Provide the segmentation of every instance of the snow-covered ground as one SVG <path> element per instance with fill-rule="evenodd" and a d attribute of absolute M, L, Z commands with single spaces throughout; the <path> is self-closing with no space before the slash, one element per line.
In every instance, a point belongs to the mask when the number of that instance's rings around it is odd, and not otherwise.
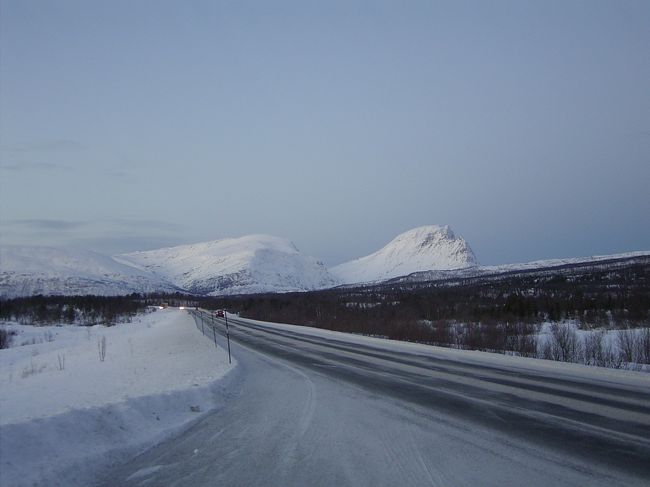
<path fill-rule="evenodd" d="M 223 380 L 235 364 L 229 366 L 227 353 L 201 334 L 188 312 L 170 309 L 140 316 L 133 322 L 108 328 L 100 326 L 31 327 L 14 324 L 3 324 L 7 329 L 16 331 L 11 348 L 0 351 L 0 484 L 4 486 L 35 485 L 87 485 L 101 469 L 113 462 L 123 460 L 175 432 L 207 411 L 220 406 L 228 379 Z M 100 358 L 102 343 L 106 344 L 104 361 Z"/>

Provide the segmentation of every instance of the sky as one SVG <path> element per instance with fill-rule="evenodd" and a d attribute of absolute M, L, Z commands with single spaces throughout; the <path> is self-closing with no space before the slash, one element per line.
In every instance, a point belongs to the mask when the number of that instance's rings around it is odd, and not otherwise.
<path fill-rule="evenodd" d="M 402 231 L 428 224 L 447 225 L 467 240 L 483 265 L 650 249 L 650 4 L 647 0 L 449 1 L 66 1 L 0 0 L 0 244 L 63 245 L 116 253 L 260 233 L 290 238 L 302 252 L 333 265 L 374 252 Z"/>

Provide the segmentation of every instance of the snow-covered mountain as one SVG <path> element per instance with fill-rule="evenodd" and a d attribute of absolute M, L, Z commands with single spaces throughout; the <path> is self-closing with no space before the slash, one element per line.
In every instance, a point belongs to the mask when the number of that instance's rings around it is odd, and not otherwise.
<path fill-rule="evenodd" d="M 650 256 L 650 252 L 637 252 L 617 255 L 540 261 L 521 264 L 480 267 L 466 240 L 456 236 L 448 226 L 425 226 L 402 233 L 380 250 L 370 255 L 328 269 L 314 258 L 302 255 L 291 242 L 282 238 L 265 235 L 255 235 L 132 253 L 112 257 L 88 251 L 47 247 L 9 246 L 0 247 L 0 297 L 6 298 L 39 294 L 50 295 L 118 295 L 154 292 L 187 292 L 199 295 L 220 295 L 317 290 L 339 285 L 384 281 L 412 283 L 544 269 L 554 270 L 565 266 L 623 260 Z"/>
<path fill-rule="evenodd" d="M 70 294 L 123 295 L 133 293 L 184 291 L 201 295 L 216 295 L 253 293 L 303 291 L 331 287 L 338 284 L 321 262 L 301 254 L 291 242 L 282 238 L 264 235 L 252 235 L 243 237 L 132 253 L 111 257 L 88 251 L 42 247 L 4 247 L 0 249 L 0 297 L 10 297 L 42 294 L 47 295 Z"/>
<path fill-rule="evenodd" d="M 413 229 L 399 235 L 384 247 L 373 254 L 348 262 L 341 264 L 330 269 L 331 273 L 341 281 L 348 284 L 383 280 L 406 275 L 416 272 L 434 270 L 446 270 L 473 267 L 478 265 L 475 255 L 465 240 L 455 236 L 449 226 L 441 226 L 431 225 Z"/>
<path fill-rule="evenodd" d="M 302 255 L 290 240 L 266 235 L 252 235 L 243 237 L 219 240 L 208 242 L 126 254 L 116 257 L 121 262 L 135 266 L 192 293 L 206 295 L 243 294 L 248 293 L 303 291 L 330 287 L 338 283 L 330 274 L 324 265 L 313 258 Z"/>
<path fill-rule="evenodd" d="M 27 246 L 5 246 L 0 248 L 0 297 L 12 297 L 34 295 L 82 295 L 86 294 L 105 295 L 122 295 L 139 292 L 167 291 L 172 292 L 180 290 L 169 283 L 150 273 L 119 262 L 113 258 L 93 252 L 73 249 Z"/>

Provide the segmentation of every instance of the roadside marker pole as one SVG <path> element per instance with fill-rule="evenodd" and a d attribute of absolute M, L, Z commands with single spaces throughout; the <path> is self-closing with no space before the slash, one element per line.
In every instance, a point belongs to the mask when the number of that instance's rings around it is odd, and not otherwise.
<path fill-rule="evenodd" d="M 212 322 L 213 338 L 215 346 L 216 347 L 217 347 L 216 334 L 214 316 L 214 314 L 212 314 L 211 317 Z"/>
<path fill-rule="evenodd" d="M 230 346 L 229 333 L 229 329 L 226 310 L 224 310 L 224 316 L 226 327 L 226 332 L 228 348 L 229 362 L 230 365 L 231 363 L 231 355 Z"/>

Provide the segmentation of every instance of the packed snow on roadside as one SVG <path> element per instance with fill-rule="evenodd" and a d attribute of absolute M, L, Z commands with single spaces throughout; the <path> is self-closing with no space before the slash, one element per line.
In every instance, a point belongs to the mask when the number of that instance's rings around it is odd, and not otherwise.
<path fill-rule="evenodd" d="M 176 432 L 206 412 L 218 408 L 228 391 L 228 385 L 233 376 L 226 352 L 202 335 L 187 312 L 169 309 L 137 317 L 134 322 L 107 328 L 102 326 L 86 327 L 75 326 L 45 327 L 24 326 L 13 323 L 0 325 L 13 333 L 11 347 L 0 351 L 0 485 L 88 485 L 98 472 L 116 462 L 122 461 Z"/>

